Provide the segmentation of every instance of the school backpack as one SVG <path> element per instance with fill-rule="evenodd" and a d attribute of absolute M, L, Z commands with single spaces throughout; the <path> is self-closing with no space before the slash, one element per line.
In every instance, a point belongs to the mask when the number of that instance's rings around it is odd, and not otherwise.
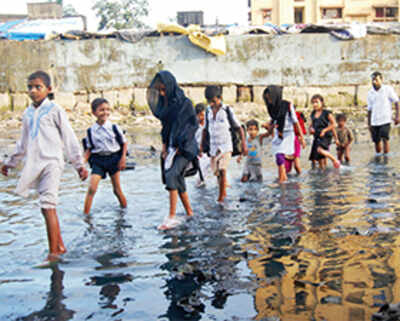
<path fill-rule="evenodd" d="M 232 154 L 232 156 L 237 156 L 242 154 L 242 141 L 240 133 L 241 126 L 236 127 L 233 120 L 233 116 L 231 108 L 228 105 L 226 109 L 225 109 L 230 126 L 229 130 L 231 135 L 233 149 Z M 209 123 L 208 119 L 209 109 L 207 109 L 206 115 L 206 119 L 204 139 L 202 141 L 202 146 L 203 152 L 208 154 L 209 156 L 210 150 L 210 137 L 208 127 L 209 129 Z"/>
<path fill-rule="evenodd" d="M 307 133 L 305 126 L 306 119 L 303 113 L 301 112 L 297 112 L 296 110 L 296 115 L 298 119 L 299 125 L 301 130 L 304 135 Z M 296 136 L 299 136 L 300 133 L 298 131 L 296 127 L 294 127 L 295 132 Z"/>

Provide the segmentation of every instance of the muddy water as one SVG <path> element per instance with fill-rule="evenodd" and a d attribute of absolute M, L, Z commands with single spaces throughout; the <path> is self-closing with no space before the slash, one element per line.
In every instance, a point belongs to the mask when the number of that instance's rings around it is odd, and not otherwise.
<path fill-rule="evenodd" d="M 281 186 L 275 183 L 276 171 L 270 156 L 265 158 L 263 184 L 246 184 L 239 183 L 240 167 L 232 162 L 229 194 L 230 208 L 220 209 L 215 203 L 217 188 L 214 180 L 204 189 L 195 189 L 193 178 L 187 181 L 196 217 L 173 231 L 161 233 L 156 228 L 168 211 L 168 196 L 161 185 L 157 158 L 150 154 L 140 159 L 136 171 L 125 171 L 122 176 L 123 186 L 130 205 L 127 211 L 120 211 L 108 180 L 102 182 L 95 200 L 92 216 L 88 219 L 81 214 L 87 184 L 80 182 L 71 168 L 67 167 L 63 179 L 59 212 L 64 240 L 68 249 L 63 262 L 51 269 L 32 269 L 46 256 L 47 244 L 44 224 L 34 195 L 27 201 L 11 194 L 18 180 L 15 171 L 9 179 L 0 178 L 0 320 L 308 320 L 369 320 L 384 302 L 400 302 L 400 250 L 399 153 L 395 152 L 387 158 L 374 158 L 371 144 L 361 143 L 354 146 L 352 166 L 339 170 L 329 169 L 324 172 L 308 170 L 309 164 L 303 155 L 304 174 L 300 177 L 290 177 L 290 182 Z M 392 143 L 394 151 L 400 142 L 397 138 Z M 181 206 L 178 211 L 183 217 L 183 210 Z"/>

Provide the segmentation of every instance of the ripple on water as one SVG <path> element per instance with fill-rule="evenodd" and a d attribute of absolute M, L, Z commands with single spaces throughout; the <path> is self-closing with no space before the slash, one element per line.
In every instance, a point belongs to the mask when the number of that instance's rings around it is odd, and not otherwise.
<path fill-rule="evenodd" d="M 217 187 L 213 178 L 205 189 L 195 189 L 193 179 L 188 180 L 189 193 L 196 216 L 173 231 L 159 233 L 157 226 L 168 212 L 168 194 L 160 184 L 158 160 L 148 160 L 134 171 L 125 172 L 120 176 L 130 205 L 124 212 L 119 209 L 109 180 L 102 181 L 94 202 L 92 214 L 87 218 L 81 213 L 87 184 L 79 181 L 74 171 L 68 166 L 63 177 L 59 214 L 63 235 L 68 251 L 60 265 L 44 270 L 31 269 L 46 255 L 47 246 L 45 230 L 35 196 L 25 200 L 12 194 L 17 178 L 0 179 L 0 319 L 5 320 L 92 320 L 311 320 L 367 320 L 383 303 L 400 301 L 398 288 L 400 211 L 397 176 L 400 168 L 396 153 L 385 159 L 373 157 L 371 147 L 362 144 L 354 146 L 352 166 L 338 170 L 305 170 L 301 177 L 290 176 L 289 182 L 280 186 L 275 181 L 276 170 L 271 158 L 265 159 L 263 184 L 242 184 L 237 181 L 242 170 L 233 162 L 229 180 L 229 206 L 222 210 L 216 203 Z M 178 214 L 183 217 L 183 207 L 178 205 Z M 309 168 L 304 156 L 304 167 Z"/>

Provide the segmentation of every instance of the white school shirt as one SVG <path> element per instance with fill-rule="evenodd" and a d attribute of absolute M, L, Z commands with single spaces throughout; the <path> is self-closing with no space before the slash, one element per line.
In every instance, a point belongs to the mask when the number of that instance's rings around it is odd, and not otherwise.
<path fill-rule="evenodd" d="M 68 120 L 66 113 L 61 107 L 47 99 L 45 99 L 40 106 L 36 108 L 31 104 L 24 112 L 22 123 L 22 135 L 16 146 L 16 150 L 4 164 L 12 168 L 17 166 L 18 162 L 25 158 L 25 164 L 23 169 L 16 189 L 16 193 L 26 197 L 29 193 L 29 189 L 37 187 L 42 172 L 48 165 L 57 166 L 62 170 L 64 166 L 64 150 L 74 168 L 78 169 L 84 166 L 80 144 Z"/>
<path fill-rule="evenodd" d="M 379 126 L 391 123 L 392 121 L 392 104 L 398 102 L 399 99 L 392 86 L 386 85 L 382 85 L 380 89 L 377 91 L 373 88 L 370 89 L 367 97 L 368 109 L 371 113 L 371 126 Z"/>
<path fill-rule="evenodd" d="M 87 136 L 86 140 L 88 148 L 91 149 L 91 153 L 114 153 L 119 151 L 121 147 L 117 140 L 116 135 L 113 130 L 113 125 L 110 121 L 106 121 L 103 125 L 99 125 L 97 122 L 91 126 L 91 135 L 94 146 L 91 146 L 90 141 Z M 120 128 L 116 125 L 118 131 L 122 138 L 123 143 L 125 143 L 126 139 L 123 133 Z"/>
<path fill-rule="evenodd" d="M 227 105 L 223 105 L 218 111 L 214 120 L 212 108 L 208 107 L 206 115 L 208 118 L 208 129 L 210 137 L 210 154 L 212 157 L 216 156 L 218 152 L 223 153 L 232 152 L 233 150 L 232 140 L 230 130 L 230 125 L 226 109 L 229 108 Z M 233 121 L 236 126 L 240 126 L 238 121 L 231 108 L 232 117 Z"/>
<path fill-rule="evenodd" d="M 200 147 L 202 141 L 203 133 L 205 126 L 206 125 L 201 125 L 199 122 L 199 127 L 196 132 L 195 135 L 196 142 L 198 143 L 199 147 Z"/>
<path fill-rule="evenodd" d="M 274 131 L 274 137 L 272 141 L 272 146 L 271 150 L 274 155 L 281 153 L 287 155 L 294 155 L 294 147 L 295 137 L 294 128 L 294 124 L 298 123 L 298 119 L 293 104 L 290 104 L 289 110 L 291 111 L 286 114 L 285 125 L 283 131 L 283 138 L 281 139 L 278 135 L 278 131 L 276 128 Z"/>

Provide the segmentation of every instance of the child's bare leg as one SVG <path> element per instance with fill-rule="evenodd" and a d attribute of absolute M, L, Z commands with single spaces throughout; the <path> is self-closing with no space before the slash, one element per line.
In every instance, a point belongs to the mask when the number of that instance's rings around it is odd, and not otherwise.
<path fill-rule="evenodd" d="M 343 162 L 343 158 L 344 154 L 342 148 L 341 148 L 337 150 L 337 159 L 341 162 Z"/>
<path fill-rule="evenodd" d="M 316 160 L 312 160 L 312 169 L 315 169 L 316 167 Z"/>
<path fill-rule="evenodd" d="M 41 211 L 45 219 L 46 225 L 47 234 L 48 238 L 49 250 L 48 260 L 51 261 L 57 260 L 59 255 L 65 253 L 66 251 L 61 235 L 59 223 L 57 213 L 55 208 L 46 209 L 42 208 Z"/>
<path fill-rule="evenodd" d="M 297 173 L 299 176 L 301 173 L 301 169 L 300 160 L 297 156 L 294 160 L 294 166 Z"/>
<path fill-rule="evenodd" d="M 325 158 L 321 158 L 323 159 L 318 160 L 319 168 L 323 170 L 326 168 L 326 161 L 325 163 L 326 159 Z"/>
<path fill-rule="evenodd" d="M 380 154 L 382 151 L 382 142 L 380 141 L 376 143 L 375 144 L 375 149 L 377 154 Z"/>
<path fill-rule="evenodd" d="M 122 191 L 120 181 L 120 171 L 119 171 L 112 176 L 111 175 L 111 180 L 113 187 L 114 194 L 116 195 L 120 203 L 121 208 L 126 208 L 127 206 L 127 201 L 125 196 Z"/>
<path fill-rule="evenodd" d="M 177 204 L 178 198 L 178 191 L 176 190 L 171 190 L 169 191 L 170 203 L 169 218 L 171 218 L 171 219 L 175 217 Z"/>
<path fill-rule="evenodd" d="M 287 181 L 287 177 L 286 168 L 284 164 L 278 166 L 278 173 L 279 183 L 283 183 L 283 182 Z"/>
<path fill-rule="evenodd" d="M 101 179 L 101 176 L 96 174 L 92 174 L 90 179 L 90 183 L 85 200 L 84 207 L 84 213 L 89 215 L 93 200 L 93 199 L 97 190 L 98 185 Z"/>
<path fill-rule="evenodd" d="M 383 146 L 384 154 L 388 154 L 390 151 L 389 140 L 385 139 L 383 139 Z"/>
<path fill-rule="evenodd" d="M 340 164 L 340 163 L 332 154 L 320 147 L 318 147 L 318 152 L 319 154 L 325 156 L 323 157 L 329 158 L 332 162 L 335 168 L 336 168 L 341 165 Z"/>
<path fill-rule="evenodd" d="M 193 211 L 191 207 L 188 195 L 189 194 L 185 191 L 184 193 L 179 193 L 180 198 L 183 205 L 188 216 L 193 216 Z"/>
<path fill-rule="evenodd" d="M 227 194 L 226 191 L 227 186 L 226 175 L 226 170 L 221 170 L 220 169 L 218 178 L 219 186 L 219 193 L 218 202 L 223 202 Z"/>
<path fill-rule="evenodd" d="M 283 153 L 279 153 L 275 155 L 276 160 L 276 164 L 278 167 L 278 179 L 280 183 L 285 182 L 287 179 L 287 175 L 285 163 L 286 161 L 285 157 Z"/>
<path fill-rule="evenodd" d="M 350 146 L 346 146 L 344 153 L 344 157 L 346 162 L 349 163 L 350 163 Z"/>

